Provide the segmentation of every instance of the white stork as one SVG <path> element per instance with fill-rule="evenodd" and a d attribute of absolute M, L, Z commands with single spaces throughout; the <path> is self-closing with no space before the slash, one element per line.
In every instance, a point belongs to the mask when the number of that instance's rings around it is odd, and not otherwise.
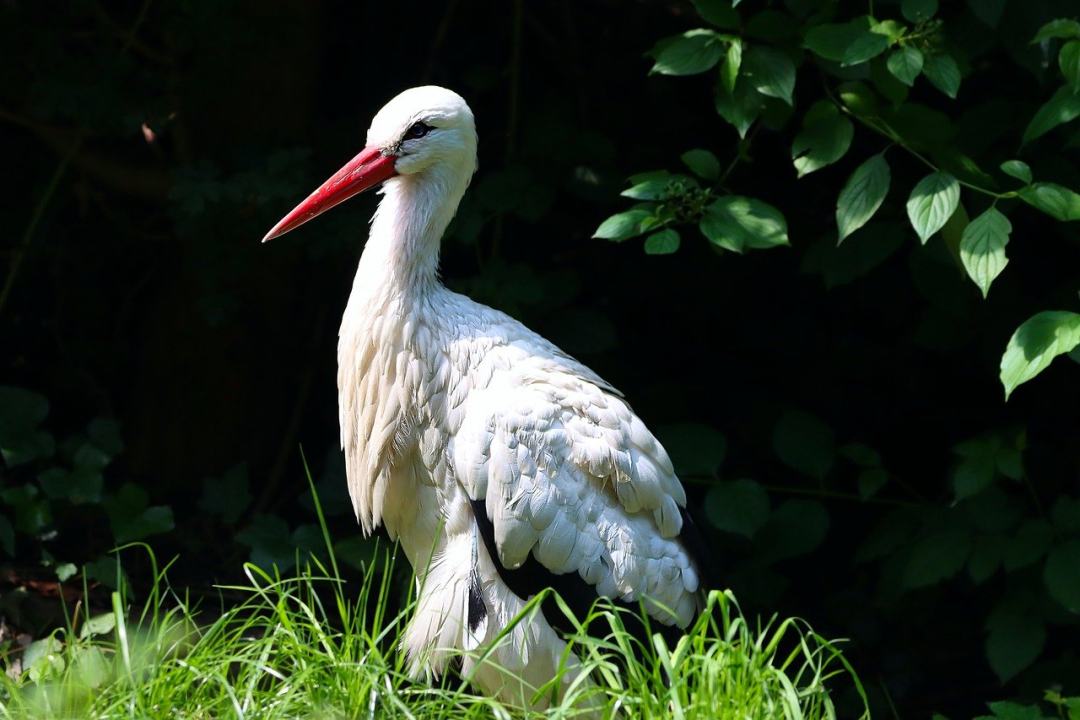
<path fill-rule="evenodd" d="M 472 111 L 458 93 L 430 85 L 402 91 L 379 111 L 368 130 L 366 147 L 275 226 L 263 241 L 278 237 L 360 192 L 381 184 L 381 195 L 338 334 L 339 419 L 349 490 L 356 515 L 366 534 L 384 524 L 391 538 L 399 541 L 417 576 L 418 605 L 402 640 L 414 673 L 441 672 L 451 657 L 462 657 L 462 672 L 483 690 L 508 702 L 527 705 L 535 690 L 555 677 L 566 646 L 541 613 L 516 627 L 482 664 L 469 652 L 496 637 L 526 604 L 518 579 L 527 566 L 544 569 L 555 580 L 577 579 L 590 593 L 633 603 L 643 600 L 650 615 L 661 624 L 686 627 L 699 608 L 699 571 L 682 537 L 686 494 L 663 447 L 611 385 L 548 341 L 505 314 L 446 289 L 438 276 L 439 244 L 477 167 L 477 138 Z M 578 672 L 573 666 L 563 677 L 564 689 Z"/>

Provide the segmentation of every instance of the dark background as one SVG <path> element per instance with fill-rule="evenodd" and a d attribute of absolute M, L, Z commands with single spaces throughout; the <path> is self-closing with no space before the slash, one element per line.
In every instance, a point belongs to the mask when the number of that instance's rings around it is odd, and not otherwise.
<path fill-rule="evenodd" d="M 267 229 L 362 146 L 367 122 L 383 103 L 405 87 L 435 82 L 463 93 L 478 119 L 481 167 L 442 251 L 446 284 L 509 312 L 587 363 L 627 394 L 635 409 L 674 449 L 715 554 L 717 575 L 751 613 L 799 615 L 825 636 L 851 638 L 845 649 L 884 717 L 890 700 L 904 717 L 969 716 L 999 697 L 1033 698 L 1056 683 L 1080 692 L 1077 619 L 1039 594 L 1039 562 L 976 583 L 959 570 L 926 587 L 905 588 L 898 579 L 923 533 L 968 522 L 967 505 L 951 501 L 954 445 L 987 432 L 1026 438 L 1024 483 L 1005 481 L 990 501 L 1024 517 L 1045 515 L 1057 496 L 1079 491 L 1077 364 L 1062 358 L 1004 404 L 996 366 L 1013 328 L 1039 309 L 1075 309 L 1080 248 L 1075 231 L 1033 212 L 1014 212 L 1009 266 L 985 302 L 938 242 L 921 248 L 896 201 L 882 210 L 879 251 L 838 262 L 831 238 L 836 193 L 859 159 L 881 149 L 882 141 L 858 131 L 849 159 L 797 182 L 788 155 L 793 128 L 761 131 L 728 185 L 785 211 L 793 247 L 734 256 L 687 237 L 675 256 L 646 257 L 638 240 L 617 244 L 589 238 L 601 219 L 624 207 L 617 194 L 631 173 L 677 165 L 680 152 L 702 146 L 729 160 L 738 138 L 713 112 L 706 78 L 650 78 L 645 53 L 659 37 L 701 25 L 689 3 L 588 1 L 512 3 L 232 2 L 47 4 L 10 0 L 0 5 L 0 145 L 6 294 L 0 309 L 1 380 L 49 398 L 48 426 L 59 442 L 97 417 L 117 421 L 124 446 L 104 472 L 104 494 L 132 481 L 173 512 L 175 530 L 151 541 L 165 553 L 180 553 L 174 581 L 203 588 L 230 576 L 273 528 L 297 529 L 312 523 L 301 445 L 339 538 L 357 535 L 344 492 L 336 416 L 335 335 L 377 197 L 364 196 L 268 246 L 258 242 Z M 962 107 L 946 107 L 968 142 L 1001 161 L 989 125 L 1017 131 L 1053 86 L 1016 64 L 966 81 Z M 777 421 L 792 414 L 825 429 L 824 445 L 861 442 L 879 452 L 890 482 L 869 502 L 858 499 L 856 465 L 837 456 L 819 479 L 792 470 L 776 453 Z M 1037 663 L 1002 687 L 983 654 L 989 616 L 1007 602 L 1044 619 L 1047 637 Z M 89 562 L 113 546 L 108 513 L 83 505 L 56 508 L 43 546 L 53 560 Z M 710 525 L 709 488 L 741 477 L 768 488 L 772 522 L 751 540 Z M 204 494 L 224 477 L 244 477 L 250 498 L 234 514 L 211 515 Z M 1044 176 L 1076 180 L 1075 151 L 1051 141 L 1038 154 Z M 890 521 L 910 529 L 879 556 L 857 563 L 854 554 Z M 894 187 L 910 187 L 925 171 L 895 151 Z M 37 566 L 42 549 L 20 534 L 13 567 Z M 33 480 L 36 466 L 6 471 L 5 483 Z M 996 32 L 1030 38 L 1006 20 Z"/>

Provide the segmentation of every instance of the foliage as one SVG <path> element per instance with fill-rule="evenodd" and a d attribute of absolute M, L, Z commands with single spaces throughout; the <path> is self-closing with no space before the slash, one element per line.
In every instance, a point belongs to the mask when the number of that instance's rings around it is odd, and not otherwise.
<path fill-rule="evenodd" d="M 1033 182 L 1033 170 L 1022 160 L 1005 160 L 1000 170 L 1024 185 L 1001 193 L 976 159 L 948 147 L 940 129 L 910 124 L 913 118 L 929 119 L 930 110 L 907 96 L 919 76 L 955 101 L 964 75 L 955 56 L 964 56 L 947 35 L 949 27 L 937 17 L 938 3 L 907 1 L 885 11 L 899 16 L 879 19 L 870 14 L 830 23 L 827 14 L 811 14 L 817 3 L 796 3 L 791 16 L 771 9 L 745 16 L 724 0 L 698 0 L 695 4 L 701 18 L 724 30 L 738 30 L 749 38 L 702 27 L 660 40 L 653 49 L 653 73 L 675 76 L 703 74 L 721 65 L 714 87 L 717 112 L 745 140 L 729 166 L 721 173 L 719 160 L 709 150 L 696 148 L 681 156 L 685 164 L 710 187 L 702 188 L 696 178 L 664 172 L 633 176 L 625 197 L 648 201 L 604 221 L 593 236 L 620 242 L 651 231 L 644 248 L 647 254 L 669 254 L 680 248 L 676 225 L 693 223 L 716 247 L 732 251 L 788 245 L 787 224 L 780 211 L 762 201 L 728 194 L 728 177 L 739 162 L 747 160 L 747 133 L 758 121 L 773 129 L 784 124 L 794 106 L 794 89 L 800 65 L 815 66 L 823 76 L 824 98 L 808 105 L 791 147 L 792 162 L 799 178 L 842 160 L 851 146 L 856 123 L 888 143 L 853 172 L 839 192 L 836 209 L 838 244 L 876 215 L 890 188 L 890 170 L 884 154 L 894 145 L 933 171 L 913 186 L 906 207 L 911 226 L 923 244 L 944 229 L 960 208 L 961 185 L 972 195 L 991 200 L 990 207 L 969 222 L 962 211 L 952 234 L 960 233 L 959 255 L 966 273 L 987 297 L 991 284 L 1008 263 L 1005 251 L 1012 226 L 997 204 L 1018 199 L 1064 223 L 1080 219 L 1080 194 L 1055 183 Z M 1076 313 L 1041 313 L 1017 329 L 1002 360 L 1001 377 L 1007 399 L 1016 386 L 1038 375 L 1054 357 L 1080 346 Z M 1025 145 L 1080 116 L 1080 33 L 1074 20 L 1058 19 L 1046 22 L 1030 42 L 1034 44 L 1065 40 L 1055 46 L 1064 85 L 1034 114 L 1021 139 Z M 996 26 L 1005 3 L 973 4 L 971 15 Z M 802 22 L 798 34 L 778 29 L 788 22 Z M 1055 328 L 1046 329 L 1047 316 L 1054 317 Z M 1051 344 L 1042 339 L 1048 331 L 1055 336 Z M 738 214 L 724 209 L 737 204 Z"/>
<path fill-rule="evenodd" d="M 735 194 L 737 168 L 752 165 L 751 142 L 759 127 L 792 135 L 790 157 L 798 179 L 840 162 L 853 146 L 857 128 L 875 150 L 854 169 L 838 190 L 835 213 L 838 246 L 880 214 L 890 214 L 891 163 L 931 170 L 911 187 L 905 206 L 909 226 L 923 246 L 937 235 L 985 298 L 1009 262 L 1005 251 L 1014 227 L 1006 215 L 1024 211 L 1024 204 L 1063 223 L 1080 219 L 1080 195 L 1060 184 L 1033 181 L 1042 171 L 1017 158 L 999 162 L 990 148 L 971 156 L 955 145 L 953 120 L 914 97 L 921 79 L 954 102 L 990 47 L 959 42 L 965 28 L 999 24 L 1005 3 L 970 3 L 967 14 L 944 19 L 936 2 L 909 0 L 848 17 L 843 6 L 817 2 L 787 3 L 783 10 L 712 0 L 695 0 L 699 17 L 711 25 L 661 39 L 652 50 L 653 73 L 674 76 L 714 73 L 712 92 L 719 118 L 732 126 L 742 141 L 728 164 L 700 147 L 681 157 L 698 179 L 666 173 L 632 176 L 624 197 L 649 201 L 605 220 L 594 236 L 620 242 L 662 227 L 664 234 L 692 224 L 717 248 L 736 251 L 790 244 L 782 211 L 754 198 L 739 198 L 762 222 L 741 224 L 737 243 L 712 218 L 716 208 Z M 1047 622 L 1076 625 L 1080 594 L 1080 539 L 1072 525 L 1018 512 L 1015 497 L 1032 484 L 1023 464 L 1023 430 L 988 434 L 956 445 L 952 506 L 937 509 L 921 496 L 888 514 L 856 553 L 856 562 L 882 562 L 882 582 L 900 592 L 915 592 L 968 574 L 969 581 L 982 586 L 1000 570 L 1019 576 L 1032 566 L 1041 567 L 1042 584 L 1019 594 L 1011 581 L 986 618 L 985 659 L 1004 683 L 1038 660 L 1047 643 Z M 758 574 L 770 560 L 809 552 L 824 539 L 829 514 L 813 500 L 791 500 L 772 512 L 766 488 L 747 478 L 717 482 L 709 492 L 705 510 L 714 527 L 755 541 L 750 565 Z M 822 484 L 830 479 L 839 454 L 860 469 L 851 496 L 867 502 L 895 483 L 874 449 L 855 443 L 838 454 L 834 433 L 823 421 L 800 411 L 786 411 L 777 422 L 772 443 L 780 462 Z M 1017 386 L 1037 376 L 1056 357 L 1080 347 L 1080 314 L 1066 311 L 1040 311 L 1016 329 L 1000 361 L 1000 378 L 1007 400 Z M 1022 148 L 1080 116 L 1080 25 L 1069 19 L 1046 19 L 1030 41 L 1060 65 L 1061 86 L 1033 115 L 1017 141 Z M 1004 191 L 985 169 L 994 164 L 1022 186 Z M 783 534 L 761 532 L 795 502 L 805 505 L 783 515 Z M 1055 501 L 1056 515 L 1070 514 L 1077 498 L 1064 494 Z M 787 552 L 769 548 L 783 536 L 801 544 Z M 969 221 L 963 202 L 990 205 Z M 779 173 L 779 168 L 756 166 L 752 172 Z M 836 492 L 826 486 L 817 495 L 824 498 Z"/>

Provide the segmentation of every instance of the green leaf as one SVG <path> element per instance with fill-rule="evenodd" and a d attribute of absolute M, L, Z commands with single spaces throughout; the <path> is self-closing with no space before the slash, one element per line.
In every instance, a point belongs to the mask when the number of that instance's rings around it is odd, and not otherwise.
<path fill-rule="evenodd" d="M 995 28 L 998 26 L 1007 0 L 968 0 L 968 5 L 974 15 L 990 27 Z"/>
<path fill-rule="evenodd" d="M 836 62 L 842 62 L 848 47 L 865 33 L 873 24 L 871 18 L 863 16 L 846 23 L 838 24 L 823 24 L 812 27 L 805 35 L 804 47 L 820 57 Z"/>
<path fill-rule="evenodd" d="M 210 514 L 220 516 L 223 522 L 228 525 L 235 523 L 251 502 L 252 496 L 249 490 L 248 472 L 246 463 L 240 463 L 229 470 L 219 478 L 204 478 L 201 498 L 199 504 L 200 509 Z"/>
<path fill-rule="evenodd" d="M 288 525 L 282 518 L 272 515 L 256 515 L 248 526 L 236 534 L 236 540 L 250 548 L 250 560 L 266 570 L 276 565 L 280 570 L 285 570 L 295 565 L 295 551 L 292 543 Z"/>
<path fill-rule="evenodd" d="M 87 428 L 87 436 L 98 448 L 111 458 L 120 453 L 124 448 L 119 426 L 115 420 L 104 418 L 97 418 L 90 422 Z"/>
<path fill-rule="evenodd" d="M 880 207 L 888 191 L 891 177 L 890 170 L 883 153 L 879 153 L 866 161 L 858 167 L 845 184 L 838 198 L 836 212 L 836 220 L 839 231 L 838 243 L 867 223 Z"/>
<path fill-rule="evenodd" d="M 936 13 L 938 9 L 938 0 L 902 0 L 901 5 L 901 12 L 905 19 L 912 23 L 919 23 L 931 19 Z"/>
<path fill-rule="evenodd" d="M 746 54 L 742 63 L 742 73 L 750 83 L 760 94 L 782 100 L 789 105 L 793 105 L 793 93 L 795 82 L 795 68 L 790 56 L 776 49 L 754 45 Z"/>
<path fill-rule="evenodd" d="M 719 198 L 708 206 L 699 227 L 707 239 L 722 248 L 740 253 L 747 249 L 762 249 L 789 244 L 786 221 L 779 210 L 757 199 L 740 196 L 728 195 Z"/>
<path fill-rule="evenodd" d="M 843 116 L 835 106 L 825 101 L 818 101 L 808 112 L 804 119 L 803 128 L 794 140 L 791 154 L 799 178 L 837 161 L 848 151 L 855 130 L 850 120 Z"/>
<path fill-rule="evenodd" d="M 956 500 L 962 500 L 980 493 L 992 484 L 995 474 L 998 443 L 980 439 L 962 444 L 955 450 L 964 457 L 955 467 L 952 474 L 952 484 Z"/>
<path fill-rule="evenodd" d="M 907 211 L 910 222 L 924 244 L 936 232 L 942 228 L 955 211 L 959 202 L 960 188 L 956 179 L 950 174 L 940 171 L 928 175 L 915 186 L 907 203 Z"/>
<path fill-rule="evenodd" d="M 984 297 L 988 294 L 992 281 L 1001 273 L 1008 263 L 1005 250 L 1012 227 L 1009 220 L 995 208 L 991 207 L 968 224 L 963 233 L 960 245 L 960 257 L 969 276 L 981 290 Z"/>
<path fill-rule="evenodd" d="M 607 239 L 618 242 L 631 238 L 641 233 L 640 225 L 646 219 L 652 216 L 652 211 L 643 209 L 634 209 L 610 216 L 602 223 L 594 233 L 592 237 L 596 238 Z"/>
<path fill-rule="evenodd" d="M 901 82 L 909 87 L 913 85 L 915 80 L 923 69 L 924 57 L 921 51 L 912 46 L 907 45 L 892 52 L 886 62 L 889 72 Z"/>
<path fill-rule="evenodd" d="M 1066 43 L 1061 49 L 1058 56 L 1059 66 L 1066 81 L 1070 86 L 1075 94 L 1080 87 L 1080 41 L 1073 40 Z"/>
<path fill-rule="evenodd" d="M 1056 19 L 1043 25 L 1032 40 L 1032 44 L 1038 43 L 1053 38 L 1063 39 L 1080 38 L 1080 23 L 1072 19 Z"/>
<path fill-rule="evenodd" d="M 967 572 L 972 581 L 976 584 L 981 584 L 993 576 L 1001 564 L 1002 552 L 1005 541 L 1000 535 L 988 535 L 979 537 L 973 542 L 971 553 L 967 562 Z"/>
<path fill-rule="evenodd" d="M 96 636 L 107 635 L 113 631 L 116 625 L 116 615 L 110 612 L 97 615 L 86 620 L 80 629 L 79 633 L 79 637 L 83 639 Z"/>
<path fill-rule="evenodd" d="M 888 474 L 881 468 L 867 468 L 861 471 L 857 479 L 858 492 L 860 499 L 865 500 L 869 499 L 875 495 L 888 483 Z"/>
<path fill-rule="evenodd" d="M 716 181 L 719 177 L 720 173 L 720 163 L 714 154 L 708 150 L 700 149 L 693 149 L 681 155 L 682 162 L 693 172 L 704 179 L 712 181 Z"/>
<path fill-rule="evenodd" d="M 716 65 L 724 54 L 725 48 L 719 35 L 711 30 L 695 29 L 661 41 L 653 51 L 655 62 L 650 72 L 676 76 L 683 76 L 703 73 Z"/>
<path fill-rule="evenodd" d="M 942 53 L 927 56 L 924 60 L 922 72 L 932 85 L 949 97 L 955 99 L 961 83 L 961 73 L 954 59 L 949 55 Z"/>
<path fill-rule="evenodd" d="M 1006 571 L 1011 572 L 1032 564 L 1044 557 L 1049 549 L 1053 538 L 1053 529 L 1046 521 L 1040 519 L 1026 521 L 1021 525 L 1016 534 L 1006 545 L 1003 552 L 1003 564 Z"/>
<path fill-rule="evenodd" d="M 1044 311 L 1031 317 L 1018 328 L 1010 339 L 1000 364 L 1000 378 L 1005 390 L 1006 401 L 1017 387 L 1033 378 L 1046 368 L 1056 356 L 1069 352 L 1080 344 L 1080 314 L 1066 311 Z"/>
<path fill-rule="evenodd" d="M 742 54 L 743 46 L 741 40 L 737 39 L 733 39 L 728 45 L 725 56 L 725 60 L 720 72 L 721 81 L 724 88 L 729 94 L 735 91 L 736 86 L 742 62 Z"/>
<path fill-rule="evenodd" d="M 151 535 L 167 532 L 173 529 L 175 525 L 171 508 L 164 506 L 147 507 L 148 499 L 146 491 L 131 483 L 123 485 L 115 495 L 106 499 L 103 504 L 109 517 L 114 537 L 119 544 L 142 539 Z"/>
<path fill-rule="evenodd" d="M 797 410 L 788 410 L 782 415 L 775 426 L 773 434 L 773 448 L 782 462 L 789 467 L 817 479 L 823 479 L 829 472 L 833 464 L 835 455 L 835 437 L 832 429 L 816 416 Z"/>
<path fill-rule="evenodd" d="M 726 453 L 726 440 L 723 434 L 708 425 L 696 423 L 677 423 L 657 427 L 657 436 L 669 454 L 677 472 L 681 475 L 713 476 L 722 464 Z"/>
<path fill-rule="evenodd" d="M 1074 539 L 1052 549 L 1049 555 L 1044 569 L 1043 578 L 1050 595 L 1063 606 L 1074 613 L 1080 613 L 1080 539 Z"/>
<path fill-rule="evenodd" d="M 883 53 L 891 45 L 887 36 L 868 30 L 859 35 L 845 50 L 842 58 L 841 65 L 846 67 L 861 64 Z"/>
<path fill-rule="evenodd" d="M 1062 222 L 1080 220 L 1080 195 L 1067 188 L 1061 186 L 1054 183 L 1040 182 L 1021 189 L 1019 195 L 1023 201 Z"/>
<path fill-rule="evenodd" d="M 806 554 L 818 547 L 826 536 L 829 524 L 829 515 L 822 503 L 812 500 L 793 499 L 785 502 L 769 515 L 768 519 L 755 535 L 755 548 L 757 548 L 757 560 L 765 565 L 781 560 Z"/>
<path fill-rule="evenodd" d="M 732 3 L 727 0 L 693 0 L 693 4 L 699 15 L 708 22 L 720 28 L 729 29 L 737 28 L 739 24 L 739 15 L 733 8 Z"/>
<path fill-rule="evenodd" d="M 1053 524 L 1057 531 L 1063 534 L 1072 533 L 1080 533 L 1080 498 L 1075 498 L 1068 496 L 1060 496 L 1054 504 L 1051 515 Z"/>
<path fill-rule="evenodd" d="M 55 570 L 57 577 L 60 582 L 65 582 L 74 576 L 78 571 L 77 567 L 72 563 L 63 563 L 56 566 Z"/>
<path fill-rule="evenodd" d="M 1080 94 L 1075 93 L 1072 88 L 1066 86 L 1059 89 L 1035 114 L 1024 131 L 1022 142 L 1025 144 L 1034 140 L 1058 126 L 1072 121 L 1080 115 Z"/>
<path fill-rule="evenodd" d="M 710 489 L 705 500 L 705 513 L 712 526 L 720 530 L 752 538 L 769 517 L 770 505 L 767 493 L 757 482 L 747 479 L 740 479 L 732 482 L 719 482 Z"/>
<path fill-rule="evenodd" d="M 645 253 L 651 255 L 662 255 L 671 254 L 677 251 L 680 245 L 680 237 L 677 231 L 670 228 L 666 228 L 650 235 L 646 240 L 644 246 Z"/>
<path fill-rule="evenodd" d="M 918 540 L 912 548 L 903 576 L 902 585 L 907 588 L 918 588 L 938 583 L 955 575 L 964 565 L 970 549 L 971 539 L 967 532 L 956 528 L 951 528 L 937 531 Z"/>
<path fill-rule="evenodd" d="M 996 612 L 991 615 L 987 625 L 989 631 L 986 642 L 986 653 L 989 663 L 1001 682 L 1006 682 L 1030 665 L 1039 656 L 1045 644 L 1046 632 L 1042 620 L 1031 613 L 1014 613 Z"/>
<path fill-rule="evenodd" d="M 621 196 L 633 199 L 649 201 L 666 199 L 671 194 L 674 176 L 665 176 L 659 178 L 649 179 L 635 184 L 620 193 Z"/>
<path fill-rule="evenodd" d="M 745 138 L 747 131 L 763 110 L 764 104 L 764 98 L 754 89 L 746 78 L 740 76 L 733 91 L 729 91 L 723 82 L 719 83 L 717 89 L 715 97 L 715 107 L 717 112 L 723 119 L 736 128 L 740 138 Z"/>
<path fill-rule="evenodd" d="M 1006 174 L 1026 184 L 1031 184 L 1033 176 L 1030 168 L 1025 162 L 1018 160 L 1009 160 L 1001 164 L 1000 169 Z"/>

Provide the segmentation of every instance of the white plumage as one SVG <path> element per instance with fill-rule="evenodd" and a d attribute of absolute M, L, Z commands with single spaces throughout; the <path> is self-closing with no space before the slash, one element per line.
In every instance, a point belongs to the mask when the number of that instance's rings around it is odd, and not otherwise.
<path fill-rule="evenodd" d="M 679 537 L 686 497 L 666 452 L 615 389 L 583 365 L 509 316 L 445 289 L 437 275 L 439 243 L 476 169 L 476 136 L 472 113 L 463 99 L 449 90 L 431 86 L 410 89 L 395 97 L 376 115 L 368 132 L 367 148 L 266 236 L 279 236 L 350 196 L 382 181 L 382 195 L 340 327 L 338 354 L 339 413 L 349 490 L 358 520 L 367 534 L 382 524 L 402 546 L 418 577 L 418 606 L 403 641 L 415 672 L 443 670 L 449 658 L 493 640 L 526 603 L 502 581 L 531 556 L 552 574 L 574 573 L 604 596 L 635 602 L 643 598 L 656 621 L 686 627 L 698 609 L 699 572 Z M 512 703 L 528 703 L 535 689 L 554 677 L 566 646 L 541 614 L 515 628 L 481 667 L 466 653 L 462 669 L 483 689 Z M 478 521 L 491 521 L 496 557 L 490 556 Z"/>

